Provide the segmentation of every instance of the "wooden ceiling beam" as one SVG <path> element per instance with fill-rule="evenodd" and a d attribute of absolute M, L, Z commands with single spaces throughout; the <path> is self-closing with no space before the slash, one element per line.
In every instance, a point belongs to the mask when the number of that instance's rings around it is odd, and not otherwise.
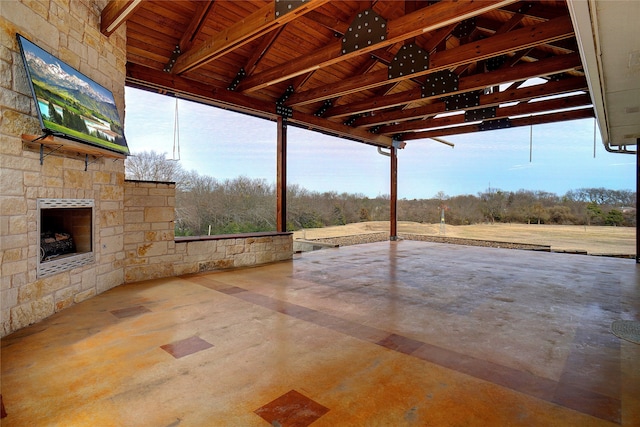
<path fill-rule="evenodd" d="M 330 121 L 311 114 L 305 114 L 296 112 L 293 117 L 288 119 L 288 121 L 297 125 L 302 128 L 317 131 L 326 134 L 365 143 L 372 145 L 384 147 L 391 147 L 393 142 L 392 138 L 385 135 L 375 134 L 363 129 L 354 128 L 343 124 Z"/>
<path fill-rule="evenodd" d="M 205 83 L 174 75 L 134 64 L 128 64 L 126 82 L 128 86 L 149 90 L 153 89 L 161 93 L 169 93 L 198 102 L 238 112 L 242 112 L 274 121 L 278 116 L 275 111 L 275 105 L 271 102 L 261 100 L 222 88 L 213 88 Z M 392 139 L 385 135 L 374 134 L 362 129 L 357 129 L 316 116 L 295 111 L 293 116 L 287 120 L 301 127 L 320 132 L 377 146 L 388 147 L 392 146 Z"/>
<path fill-rule="evenodd" d="M 194 41 L 198 35 L 204 22 L 213 9 L 214 1 L 202 1 L 196 3 L 196 11 L 189 25 L 182 36 L 178 45 L 180 49 L 180 51 L 185 52 L 193 46 Z"/>
<path fill-rule="evenodd" d="M 279 36 L 285 26 L 282 26 L 273 30 L 269 33 L 264 36 L 258 48 L 254 51 L 252 55 L 247 61 L 244 68 L 247 76 L 252 75 L 255 69 L 258 65 L 260 61 L 268 51 Z"/>
<path fill-rule="evenodd" d="M 587 84 L 585 79 L 581 77 L 574 78 L 557 81 L 552 81 L 542 84 L 521 88 L 513 87 L 500 92 L 480 96 L 480 105 L 474 108 L 484 108 L 514 101 L 525 102 L 535 98 L 539 98 L 547 96 L 563 94 L 587 89 Z M 427 105 L 410 109 L 378 113 L 374 115 L 357 119 L 353 126 L 366 127 L 385 124 L 402 122 L 434 116 L 438 114 L 448 112 L 444 100 Z"/>
<path fill-rule="evenodd" d="M 238 91 L 245 92 L 252 92 L 294 77 L 309 71 L 333 65 L 337 63 L 379 50 L 387 46 L 457 23 L 461 20 L 475 16 L 514 2 L 515 0 L 488 0 L 477 2 L 463 2 L 443 1 L 419 10 L 387 23 L 387 36 L 385 40 L 370 46 L 343 55 L 341 40 L 337 40 L 309 55 L 297 58 L 243 80 L 238 87 Z"/>
<path fill-rule="evenodd" d="M 569 17 L 562 17 L 541 24 L 522 28 L 509 32 L 447 50 L 434 53 L 430 58 L 430 66 L 428 70 L 421 70 L 413 74 L 399 77 L 395 79 L 389 79 L 387 70 L 382 70 L 365 75 L 343 80 L 332 85 L 297 93 L 291 96 L 287 102 L 289 106 L 309 104 L 383 85 L 399 80 L 430 74 L 437 71 L 454 68 L 458 66 L 503 54 L 528 48 L 549 41 L 573 36 L 573 26 Z"/>
<path fill-rule="evenodd" d="M 311 11 L 304 15 L 304 19 L 309 19 L 322 26 L 332 31 L 336 34 L 342 36 L 345 34 L 349 27 L 349 23 L 343 22 L 333 17 L 324 14 L 316 10 Z"/>
<path fill-rule="evenodd" d="M 490 119 L 491 120 L 526 115 L 542 113 L 546 111 L 551 111 L 572 108 L 576 108 L 591 105 L 591 101 L 588 94 L 579 94 L 570 96 L 534 102 L 524 102 L 517 105 L 496 108 L 496 116 Z M 393 135 L 408 132 L 413 132 L 448 126 L 461 125 L 466 124 L 464 113 L 455 115 L 437 118 L 431 118 L 423 120 L 416 120 L 395 125 L 381 127 L 378 133 L 382 134 Z"/>
<path fill-rule="evenodd" d="M 497 92 L 486 95 L 481 95 L 479 108 L 515 101 L 526 101 L 533 98 L 564 93 L 581 90 L 587 90 L 586 83 L 581 76 L 556 82 L 549 82 L 542 85 L 531 86 L 519 89 L 515 87 L 511 87 L 501 92 Z M 371 114 L 357 119 L 353 125 L 359 127 L 369 127 L 401 122 L 428 117 L 447 112 L 445 102 L 436 97 L 439 102 L 408 109 L 377 112 Z"/>
<path fill-rule="evenodd" d="M 552 81 L 542 84 L 520 88 L 510 88 L 503 91 L 480 96 L 479 103 L 477 107 L 468 108 L 468 110 L 496 106 L 510 102 L 527 102 L 534 99 L 580 91 L 588 89 L 586 80 L 582 76 L 558 81 Z M 383 125 L 391 123 L 399 123 L 398 127 L 404 122 L 435 116 L 442 113 L 452 112 L 446 109 L 445 101 L 435 102 L 435 103 L 415 108 L 378 114 L 356 120 L 355 126 L 362 126 L 360 122 L 383 121 L 375 125 Z M 399 127 L 396 132 L 405 130 Z"/>
<path fill-rule="evenodd" d="M 256 39 L 281 26 L 296 19 L 307 12 L 324 5 L 330 0 L 310 0 L 288 13 L 276 18 L 275 13 L 275 2 L 271 2 L 248 16 L 215 35 L 198 47 L 185 52 L 178 58 L 172 71 L 173 74 L 181 74 L 194 69 Z"/>
<path fill-rule="evenodd" d="M 512 119 L 509 128 L 538 125 L 589 118 L 594 118 L 593 108 L 589 107 L 576 110 L 552 113 L 520 118 Z M 482 131 L 480 123 L 471 125 L 426 131 L 406 134 L 402 136 L 402 141 L 406 141 L 463 134 L 468 133 L 478 132 Z"/>
<path fill-rule="evenodd" d="M 528 18 L 543 21 L 549 20 L 564 14 L 569 14 L 565 6 L 551 6 L 547 4 L 546 5 L 535 0 L 528 3 L 533 3 L 531 8 L 525 11 L 524 13 Z M 514 14 L 519 13 L 522 3 L 505 6 L 501 11 Z"/>
<path fill-rule="evenodd" d="M 100 27 L 100 32 L 106 36 L 109 36 L 121 25 L 135 13 L 138 8 L 142 5 L 143 0 L 111 0 L 101 12 Z"/>
<path fill-rule="evenodd" d="M 458 90 L 446 94 L 446 96 L 470 91 L 526 79 L 553 74 L 574 69 L 581 66 L 580 55 L 574 54 L 557 56 L 530 63 L 524 63 L 513 67 L 501 69 L 494 71 L 459 78 Z M 387 96 L 383 98 L 360 101 L 332 108 L 327 111 L 324 117 L 340 117 L 377 111 L 403 105 L 417 101 L 441 98 L 445 95 L 438 95 L 430 97 L 423 97 L 421 87 L 411 90 Z M 378 124 L 383 113 L 375 113 L 377 115 L 356 120 L 356 126 Z M 392 114 L 401 115 L 392 111 Z"/>

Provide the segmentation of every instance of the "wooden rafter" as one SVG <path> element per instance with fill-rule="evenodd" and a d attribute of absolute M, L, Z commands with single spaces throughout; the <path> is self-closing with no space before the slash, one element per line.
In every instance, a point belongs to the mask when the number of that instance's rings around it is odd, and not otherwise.
<path fill-rule="evenodd" d="M 444 1 L 417 11 L 396 20 L 388 23 L 388 31 L 386 39 L 374 45 L 363 48 L 359 50 L 343 54 L 341 41 L 337 40 L 309 55 L 303 56 L 255 75 L 243 81 L 237 89 L 243 92 L 252 92 L 296 76 L 314 69 L 326 67 L 372 52 L 434 30 L 450 25 L 462 16 L 472 17 L 513 2 L 509 0 L 489 0 L 480 2 L 462 2 L 454 6 L 449 1 Z"/>
<path fill-rule="evenodd" d="M 553 123 L 594 117 L 593 109 L 589 107 L 576 110 L 544 114 L 527 117 L 512 119 L 509 127 L 512 128 L 518 127 Z M 483 131 L 481 124 L 473 124 L 471 125 L 463 126 L 410 133 L 403 136 L 403 141 L 431 138 Z"/>
<path fill-rule="evenodd" d="M 467 108 L 468 110 L 491 107 L 511 102 L 527 102 L 533 99 L 585 90 L 588 88 L 585 78 L 576 77 L 522 88 L 514 88 L 503 91 L 479 96 L 479 106 Z M 440 101 L 425 106 L 385 113 L 381 113 L 384 117 L 382 123 L 399 123 L 381 127 L 379 133 L 400 133 L 414 129 L 413 120 L 435 116 L 439 114 L 448 112 L 444 101 Z M 356 121 L 355 125 L 369 127 L 362 123 L 376 118 L 377 114 L 370 117 L 365 117 Z"/>
<path fill-rule="evenodd" d="M 302 2 L 290 12 L 275 18 L 275 0 L 157 2 L 144 2 L 131 14 L 126 13 L 126 6 L 134 1 L 113 0 L 102 15 L 118 14 L 127 20 L 127 83 L 192 97 L 200 101 L 274 120 L 285 113 L 289 124 L 380 146 L 389 146 L 392 135 L 406 134 L 412 136 L 444 122 L 466 129 L 460 118 L 433 119 L 450 108 L 441 97 L 469 92 L 480 92 L 479 105 L 461 107 L 467 110 L 496 106 L 499 117 L 535 107 L 530 100 L 553 94 L 565 97 L 573 89 L 588 92 L 571 20 L 564 0 L 549 2 L 506 0 L 444 0 L 436 2 L 426 0 L 335 2 L 320 0 Z M 358 13 L 372 8 L 386 23 L 384 40 L 346 54 L 342 53 L 342 40 Z M 389 80 L 388 69 L 402 46 L 410 43 L 429 53 L 429 68 L 419 67 L 413 71 L 402 70 Z M 458 72 L 456 87 L 433 95 L 423 86 L 426 76 L 444 70 Z M 542 85 L 522 87 L 523 83 L 534 76 L 550 80 Z M 552 102 L 536 103 L 536 109 L 553 107 Z M 517 102 L 505 110 L 501 105 L 510 101 Z M 173 51 L 180 45 L 181 54 Z"/>
<path fill-rule="evenodd" d="M 457 91 L 452 91 L 446 95 L 450 95 L 469 91 L 482 89 L 493 86 L 508 83 L 514 80 L 525 80 L 530 78 L 559 73 L 579 67 L 581 63 L 579 53 L 554 57 L 532 63 L 526 63 L 513 67 L 469 76 L 460 78 Z M 337 117 L 381 110 L 396 106 L 403 105 L 416 101 L 440 98 L 442 94 L 431 97 L 423 97 L 421 87 L 411 90 L 399 93 L 382 98 L 362 101 L 333 108 L 327 112 L 326 117 Z M 378 124 L 380 115 L 376 114 L 373 123 L 364 118 L 356 121 L 356 125 L 373 124 Z"/>
<path fill-rule="evenodd" d="M 277 28 L 296 19 L 300 15 L 323 5 L 330 0 L 310 0 L 293 11 L 279 17 L 275 17 L 275 2 L 271 2 L 244 19 L 215 35 L 200 46 L 185 53 L 179 57 L 173 69 L 173 74 L 180 74 L 201 66 L 268 33 Z"/>
<path fill-rule="evenodd" d="M 542 113 L 546 111 L 550 111 L 571 108 L 583 107 L 592 104 L 589 95 L 585 94 L 579 94 L 555 99 L 543 100 L 536 102 L 524 102 L 516 105 L 500 107 L 496 108 L 496 115 L 492 119 L 497 119 L 525 115 Z M 465 124 L 465 114 L 458 114 L 449 116 L 408 122 L 398 125 L 385 126 L 380 129 L 380 133 L 392 135 L 400 133 L 420 131 L 435 128 Z"/>
<path fill-rule="evenodd" d="M 303 105 L 387 84 L 395 80 L 401 80 L 411 77 L 417 77 L 446 69 L 450 69 L 464 64 L 523 49 L 546 41 L 562 39 L 573 35 L 573 29 L 570 18 L 566 16 L 531 27 L 526 27 L 479 41 L 436 53 L 430 57 L 430 68 L 426 70 L 420 70 L 412 74 L 393 79 L 389 79 L 387 70 L 383 70 L 363 76 L 342 80 L 329 87 L 323 87 L 295 94 L 288 100 L 287 105 Z"/>
<path fill-rule="evenodd" d="M 213 9 L 214 2 L 207 2 L 203 1 L 197 3 L 196 11 L 189 25 L 185 31 L 178 45 L 181 51 L 184 52 L 190 49 L 193 45 L 195 40 L 202 28 L 204 22 Z"/>
<path fill-rule="evenodd" d="M 110 35 L 131 16 L 132 16 L 141 5 L 143 0 L 112 0 L 106 5 L 101 14 L 100 29 L 101 33 L 107 36 Z"/>
<path fill-rule="evenodd" d="M 278 116 L 272 103 L 255 99 L 242 94 L 224 89 L 212 89 L 207 85 L 181 76 L 177 76 L 141 66 L 131 64 L 128 69 L 127 84 L 131 86 L 178 94 L 184 97 L 189 97 L 196 101 L 225 108 L 233 107 L 235 110 L 270 119 L 275 120 Z M 311 127 L 326 133 L 378 146 L 390 147 L 393 140 L 388 136 L 373 134 L 363 129 L 354 129 L 343 124 L 330 121 L 313 115 L 296 112 L 295 116 L 289 119 L 289 122 L 304 127 Z"/>
<path fill-rule="evenodd" d="M 314 10 L 309 12 L 302 17 L 304 20 L 308 19 L 332 31 L 336 34 L 340 36 L 344 35 L 349 27 L 349 23 L 343 22 L 335 18 Z"/>
<path fill-rule="evenodd" d="M 263 37 L 261 42 L 257 49 L 255 49 L 252 55 L 246 62 L 244 67 L 245 71 L 248 76 L 252 75 L 255 69 L 258 65 L 260 61 L 268 51 L 273 44 L 276 40 L 284 28 L 284 25 L 273 30 L 269 33 L 264 36 Z"/>

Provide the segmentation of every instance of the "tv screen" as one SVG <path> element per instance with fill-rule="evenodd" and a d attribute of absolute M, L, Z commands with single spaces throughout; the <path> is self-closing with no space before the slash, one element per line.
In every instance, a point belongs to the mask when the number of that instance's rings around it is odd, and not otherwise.
<path fill-rule="evenodd" d="M 16 34 L 43 132 L 47 134 L 63 137 L 127 155 L 129 151 L 124 135 L 123 127 L 116 106 L 113 93 L 20 35 Z"/>

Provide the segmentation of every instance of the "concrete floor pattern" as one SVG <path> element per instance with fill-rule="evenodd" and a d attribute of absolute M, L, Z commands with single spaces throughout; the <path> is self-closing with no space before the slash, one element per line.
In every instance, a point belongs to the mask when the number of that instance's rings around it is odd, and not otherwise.
<path fill-rule="evenodd" d="M 295 260 L 258 267 L 155 280 L 120 286 L 2 339 L 1 398 L 6 413 L 1 426 L 590 426 L 640 426 L 640 345 L 621 340 L 609 331 L 614 319 L 640 319 L 640 271 L 634 260 L 405 241 L 395 241 L 338 248 L 296 255 Z"/>

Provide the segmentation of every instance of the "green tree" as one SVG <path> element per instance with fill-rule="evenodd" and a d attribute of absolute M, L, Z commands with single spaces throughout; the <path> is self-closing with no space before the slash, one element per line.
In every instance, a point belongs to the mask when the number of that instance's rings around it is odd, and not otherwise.
<path fill-rule="evenodd" d="M 605 224 L 608 225 L 615 226 L 619 226 L 623 224 L 625 219 L 622 212 L 616 209 L 611 209 L 607 214 L 605 218 Z"/>
<path fill-rule="evenodd" d="M 332 219 L 332 223 L 335 225 L 344 225 L 347 223 L 346 220 L 343 210 L 340 206 L 336 204 L 333 209 Z"/>
<path fill-rule="evenodd" d="M 61 124 L 62 124 L 63 120 L 63 119 L 60 113 L 55 109 L 55 105 L 50 101 L 48 105 L 49 115 L 49 120 L 54 123 Z"/>
<path fill-rule="evenodd" d="M 597 202 L 593 201 L 589 203 L 588 203 L 586 208 L 587 218 L 587 225 L 591 225 L 591 223 L 594 219 L 598 220 L 603 218 L 603 213 Z"/>

